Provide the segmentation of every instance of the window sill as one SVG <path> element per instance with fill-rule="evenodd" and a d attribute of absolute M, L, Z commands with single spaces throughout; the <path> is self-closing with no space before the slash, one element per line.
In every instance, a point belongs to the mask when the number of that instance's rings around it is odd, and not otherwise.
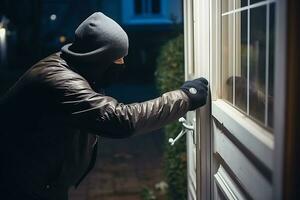
<path fill-rule="evenodd" d="M 220 99 L 212 101 L 212 114 L 214 118 L 215 118 L 236 138 L 252 153 L 265 165 L 272 170 L 273 168 L 273 161 L 274 137 L 271 133 L 262 127 L 257 124 L 245 115 L 234 108 L 230 105 L 224 101 Z"/>
<path fill-rule="evenodd" d="M 124 24 L 129 25 L 151 25 L 155 24 L 153 25 L 166 24 L 170 24 L 174 23 L 170 20 L 166 18 L 144 18 L 140 17 L 142 18 L 135 18 L 129 19 L 125 21 L 124 20 Z"/>

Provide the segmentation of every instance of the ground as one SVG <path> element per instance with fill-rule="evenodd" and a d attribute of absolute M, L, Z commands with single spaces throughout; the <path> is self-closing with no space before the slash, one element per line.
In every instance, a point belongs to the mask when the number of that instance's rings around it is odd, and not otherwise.
<path fill-rule="evenodd" d="M 155 132 L 126 139 L 109 139 L 101 138 L 99 145 L 99 152 L 96 164 L 94 168 L 76 190 L 72 189 L 70 193 L 70 200 L 138 200 L 142 199 L 140 194 L 144 186 L 154 190 L 155 184 L 164 181 L 163 168 L 163 154 L 164 136 L 161 130 L 155 131 Z M 146 87 L 133 87 L 123 86 L 117 87 L 115 96 L 112 91 L 113 97 L 118 95 L 119 99 L 126 97 L 132 99 L 126 99 L 123 101 L 133 101 L 134 95 L 138 96 L 136 100 L 144 100 L 151 97 L 149 95 L 153 94 L 154 86 Z M 161 200 L 163 195 L 159 195 Z"/>
<path fill-rule="evenodd" d="M 157 132 L 150 135 L 139 136 L 134 138 L 122 140 L 111 140 L 103 139 L 100 143 L 100 152 L 95 167 L 75 191 L 73 188 L 70 194 L 70 200 L 97 200 L 101 199 L 108 200 L 137 200 L 141 199 L 140 194 L 143 187 L 154 188 L 155 184 L 163 180 L 163 173 L 161 145 L 159 140 L 163 139 L 161 132 Z"/>

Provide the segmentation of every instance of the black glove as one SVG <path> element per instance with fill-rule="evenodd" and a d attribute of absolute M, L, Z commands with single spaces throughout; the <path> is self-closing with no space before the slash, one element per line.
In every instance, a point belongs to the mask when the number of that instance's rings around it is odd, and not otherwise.
<path fill-rule="evenodd" d="M 194 110 L 206 104 L 208 87 L 208 81 L 204 78 L 200 77 L 202 78 L 195 79 L 190 81 L 186 81 L 180 88 L 182 90 L 186 93 L 190 100 L 190 109 L 188 110 Z"/>

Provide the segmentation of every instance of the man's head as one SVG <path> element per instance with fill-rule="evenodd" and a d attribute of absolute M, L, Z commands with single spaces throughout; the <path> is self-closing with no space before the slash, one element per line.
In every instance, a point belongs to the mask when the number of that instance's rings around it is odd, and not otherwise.
<path fill-rule="evenodd" d="M 120 64 L 120 67 L 124 62 L 123 58 L 128 54 L 128 50 L 129 44 L 128 37 L 124 30 L 113 20 L 100 12 L 96 12 L 90 16 L 79 25 L 75 32 L 75 39 L 73 43 L 63 46 L 61 50 L 63 54 L 68 61 L 70 61 L 76 65 L 79 71 L 83 71 L 87 72 L 90 71 L 100 78 L 104 76 L 109 67 L 114 64 Z"/>

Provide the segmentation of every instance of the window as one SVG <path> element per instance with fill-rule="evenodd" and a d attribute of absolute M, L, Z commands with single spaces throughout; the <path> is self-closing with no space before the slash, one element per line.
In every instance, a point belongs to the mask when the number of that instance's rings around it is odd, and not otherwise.
<path fill-rule="evenodd" d="M 160 14 L 161 10 L 161 0 L 135 0 L 134 3 L 134 7 L 135 15 L 141 15 L 148 16 Z"/>
<path fill-rule="evenodd" d="M 221 71 L 222 83 L 221 94 L 222 98 L 264 126 L 269 128 L 273 128 L 273 106 L 274 86 L 273 82 L 274 70 L 274 23 L 275 1 L 269 0 L 262 1 L 260 0 L 222 0 L 221 29 Z"/>
<path fill-rule="evenodd" d="M 169 0 L 123 0 L 123 22 L 126 24 L 168 24 L 172 23 L 171 14 L 169 6 Z M 181 13 L 172 13 L 176 15 Z"/>

